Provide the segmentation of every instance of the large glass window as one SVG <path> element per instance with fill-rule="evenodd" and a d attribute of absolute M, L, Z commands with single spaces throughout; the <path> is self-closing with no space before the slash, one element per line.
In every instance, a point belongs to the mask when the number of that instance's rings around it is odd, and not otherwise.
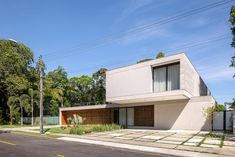
<path fill-rule="evenodd" d="M 165 66 L 159 67 L 154 68 L 153 73 L 154 83 L 153 81 L 154 87 L 154 92 L 161 92 L 166 91 L 175 90 L 180 88 L 180 69 L 179 62 L 178 64 L 174 64 Z"/>

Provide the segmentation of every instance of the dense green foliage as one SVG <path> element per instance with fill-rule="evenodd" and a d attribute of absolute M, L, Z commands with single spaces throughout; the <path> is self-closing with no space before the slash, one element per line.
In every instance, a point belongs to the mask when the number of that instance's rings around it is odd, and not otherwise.
<path fill-rule="evenodd" d="M 229 21 L 231 24 L 232 25 L 231 30 L 233 36 L 231 46 L 235 48 L 235 6 L 232 6 L 230 12 L 230 17 Z M 231 67 L 235 67 L 235 52 L 231 59 L 231 63 L 230 65 Z M 231 107 L 235 108 L 235 99 L 234 97 Z M 235 74 L 232 76 L 235 77 Z"/>
<path fill-rule="evenodd" d="M 214 110 L 215 111 L 219 112 L 224 111 L 226 110 L 225 106 L 221 104 L 216 104 Z"/>
<path fill-rule="evenodd" d="M 50 132 L 55 133 L 59 133 L 72 134 L 76 134 L 80 135 L 89 133 L 94 132 L 102 132 L 115 130 L 122 129 L 122 126 L 115 124 L 101 124 L 99 125 L 80 125 L 76 127 L 72 127 L 58 128 L 51 128 L 47 131 Z"/>
<path fill-rule="evenodd" d="M 233 37 L 232 41 L 231 46 L 235 48 L 235 6 L 232 6 L 230 13 L 230 19 L 229 20 L 231 24 L 232 25 L 231 30 Z M 231 60 L 231 65 L 229 66 L 234 67 L 235 67 L 235 53 Z M 234 76 L 232 77 L 235 77 L 235 73 Z"/>
<path fill-rule="evenodd" d="M 38 64 L 34 65 L 34 54 L 28 47 L 23 44 L 9 40 L 0 40 L 0 111 L 0 123 L 20 123 L 20 117 L 27 116 L 39 116 L 39 87 Z M 43 93 L 44 97 L 43 101 L 44 109 L 44 115 L 58 116 L 59 107 L 70 106 L 88 105 L 89 104 L 93 105 L 98 104 L 105 103 L 105 81 L 106 69 L 102 68 L 90 76 L 84 75 L 80 77 L 76 77 L 68 78 L 67 73 L 63 67 L 60 66 L 56 69 L 44 74 L 44 84 Z M 45 63 L 43 63 L 44 68 L 45 70 Z"/>
<path fill-rule="evenodd" d="M 158 59 L 166 56 L 165 55 L 163 52 L 159 52 L 156 56 L 156 59 Z"/>
<path fill-rule="evenodd" d="M 136 62 L 138 63 L 136 64 L 141 63 L 152 60 L 154 59 L 151 58 L 144 58 L 146 59 L 142 59 Z M 158 59 L 166 56 L 165 55 L 163 52 L 159 52 L 156 56 L 156 59 Z"/>

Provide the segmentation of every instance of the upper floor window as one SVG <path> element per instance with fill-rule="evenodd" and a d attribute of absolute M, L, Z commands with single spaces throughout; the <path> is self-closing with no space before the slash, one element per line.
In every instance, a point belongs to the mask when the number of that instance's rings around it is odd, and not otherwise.
<path fill-rule="evenodd" d="M 180 64 L 178 63 L 174 64 L 164 66 L 158 67 L 157 67 L 153 69 L 153 76 L 154 92 L 161 92 L 166 91 L 175 90 L 180 88 Z"/>

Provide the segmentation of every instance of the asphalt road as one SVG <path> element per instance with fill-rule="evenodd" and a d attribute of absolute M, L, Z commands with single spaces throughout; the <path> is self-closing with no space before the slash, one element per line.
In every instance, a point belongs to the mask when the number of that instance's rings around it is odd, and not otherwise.
<path fill-rule="evenodd" d="M 162 157 L 167 155 L 154 154 L 146 153 L 139 151 L 139 152 L 121 149 L 109 147 L 100 146 L 96 145 L 91 145 L 79 143 L 69 142 L 43 137 L 38 137 L 27 135 L 22 135 L 11 133 L 0 133 L 0 157 L 154 157 Z"/>

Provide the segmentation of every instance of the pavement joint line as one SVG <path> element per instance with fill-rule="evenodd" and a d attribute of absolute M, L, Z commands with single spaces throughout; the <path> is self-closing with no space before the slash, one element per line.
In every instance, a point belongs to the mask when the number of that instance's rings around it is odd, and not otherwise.
<path fill-rule="evenodd" d="M 188 141 L 200 133 L 200 131 L 198 132 L 186 140 L 181 143 L 180 145 L 184 145 L 184 143 L 188 142 Z"/>
<path fill-rule="evenodd" d="M 83 139 L 74 138 L 66 137 L 57 138 L 57 139 L 67 141 L 84 143 L 98 145 L 113 147 L 118 148 L 133 150 L 147 152 L 164 154 L 176 156 L 189 157 L 194 157 L 198 156 L 203 157 L 217 157 L 218 155 L 210 153 L 202 153 L 183 150 L 172 149 L 162 148 L 147 146 L 143 146 L 130 144 L 120 143 L 110 142 L 93 140 Z"/>
<path fill-rule="evenodd" d="M 154 142 L 165 139 L 166 138 L 176 134 L 176 132 L 173 133 L 168 135 L 167 135 L 161 138 L 154 141 L 152 142 Z"/>
<path fill-rule="evenodd" d="M 6 144 L 14 146 L 17 144 L 11 142 L 0 140 L 0 143 Z"/>
<path fill-rule="evenodd" d="M 136 137 L 131 140 L 134 140 L 142 137 L 152 135 L 156 133 L 152 133 L 148 135 L 145 135 L 147 134 L 137 137 Z"/>
<path fill-rule="evenodd" d="M 205 136 L 199 143 L 198 141 L 197 147 L 199 147 L 203 144 L 207 137 Z"/>

